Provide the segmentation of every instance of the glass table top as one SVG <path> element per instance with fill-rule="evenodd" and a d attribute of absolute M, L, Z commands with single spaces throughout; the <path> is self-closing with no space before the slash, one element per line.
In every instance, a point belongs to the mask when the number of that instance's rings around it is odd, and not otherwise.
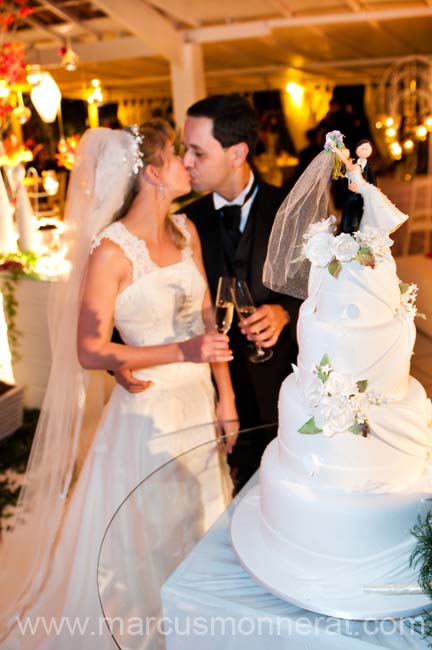
<path fill-rule="evenodd" d="M 122 650 L 157 650 L 165 648 L 164 638 L 158 633 L 156 624 L 162 616 L 160 592 L 163 584 L 225 510 L 232 500 L 232 485 L 224 445 L 215 439 L 215 424 L 212 422 L 188 429 L 186 433 L 198 433 L 203 442 L 180 455 L 172 458 L 140 482 L 124 500 L 113 515 L 104 535 L 99 554 L 97 578 L 100 603 L 103 615 L 116 646 Z M 275 428 L 274 424 L 242 430 L 238 437 L 267 435 Z M 176 435 L 186 434 L 180 430 Z"/>

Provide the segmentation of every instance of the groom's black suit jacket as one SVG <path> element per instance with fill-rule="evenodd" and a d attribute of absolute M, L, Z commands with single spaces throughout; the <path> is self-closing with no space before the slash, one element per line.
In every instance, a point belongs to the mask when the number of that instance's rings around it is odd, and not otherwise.
<path fill-rule="evenodd" d="M 358 230 L 363 213 L 364 202 L 361 194 L 350 190 L 348 186 L 349 184 L 347 178 L 341 179 L 342 185 L 342 205 L 341 232 L 348 233 L 352 233 Z M 362 176 L 368 183 L 376 185 L 376 178 L 372 166 L 367 162 L 365 166 L 362 169 Z"/>
<path fill-rule="evenodd" d="M 296 335 L 296 326 L 300 301 L 289 296 L 272 291 L 263 285 L 262 276 L 269 238 L 276 213 L 286 194 L 286 190 L 260 182 L 250 210 L 245 228 L 234 256 L 228 254 L 220 216 L 214 207 L 212 194 L 207 195 L 189 204 L 182 210 L 194 223 L 198 231 L 201 242 L 205 267 L 212 296 L 214 301 L 219 276 L 232 275 L 247 281 L 256 305 L 269 304 L 280 304 L 289 312 L 291 320 L 282 332 L 277 343 L 274 347 L 274 356 L 269 360 L 259 365 L 248 362 L 248 345 L 245 337 L 241 334 L 235 318 L 229 335 L 231 348 L 234 354 L 234 360 L 229 364 L 242 428 L 276 421 L 278 396 L 281 383 L 291 370 L 291 363 L 295 363 L 297 354 Z"/>

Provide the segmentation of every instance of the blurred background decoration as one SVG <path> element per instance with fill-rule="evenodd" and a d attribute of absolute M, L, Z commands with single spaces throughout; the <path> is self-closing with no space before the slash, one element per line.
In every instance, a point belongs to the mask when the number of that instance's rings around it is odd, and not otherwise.
<path fill-rule="evenodd" d="M 432 130 L 432 58 L 426 56 L 412 55 L 396 60 L 388 69 L 381 82 L 379 89 L 379 110 L 375 123 L 375 127 L 388 146 L 390 156 L 395 160 L 400 160 L 404 154 L 416 156 L 421 142 L 428 141 L 428 135 Z M 431 166 L 431 155 L 428 162 Z"/>
<path fill-rule="evenodd" d="M 0 2 L 0 135 L 6 130 L 10 114 L 14 111 L 22 124 L 30 117 L 24 106 L 19 84 L 25 81 L 24 45 L 13 41 L 20 21 L 34 12 L 32 8 L 28 6 L 28 0 L 17 0 L 13 3 Z"/>

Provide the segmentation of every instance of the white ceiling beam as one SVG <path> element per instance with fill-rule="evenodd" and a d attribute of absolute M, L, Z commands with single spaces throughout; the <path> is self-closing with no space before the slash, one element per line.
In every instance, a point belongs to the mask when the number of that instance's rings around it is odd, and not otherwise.
<path fill-rule="evenodd" d="M 345 0 L 345 1 L 347 5 L 352 11 L 356 12 L 360 12 L 364 10 L 364 8 L 361 3 L 360 3 L 356 0 Z M 381 29 L 379 22 L 375 20 L 369 20 L 368 23 L 374 31 L 380 31 Z"/>
<path fill-rule="evenodd" d="M 73 14 L 66 9 L 58 6 L 58 3 L 53 2 L 50 0 L 39 0 L 44 8 L 45 8 L 52 12 L 52 13 L 66 21 L 66 29 L 61 30 L 67 35 L 71 25 L 77 26 L 94 36 L 99 37 L 98 33 L 90 27 L 83 24 L 75 18 Z"/>
<path fill-rule="evenodd" d="M 289 17 L 293 15 L 293 11 L 290 5 L 284 0 L 271 0 L 271 5 L 274 7 L 279 11 L 285 16 Z"/>
<path fill-rule="evenodd" d="M 30 16 L 26 16 L 24 17 L 20 17 L 20 21 L 36 30 L 41 32 L 51 39 L 60 44 L 63 44 L 64 39 L 59 36 L 49 27 L 45 25 L 35 18 Z M 14 6 L 12 2 L 5 2 L 4 5 L 5 7 L 14 12 L 16 11 L 16 6 Z M 17 40 L 21 41 L 21 31 L 20 36 Z"/>
<path fill-rule="evenodd" d="M 190 0 L 176 0 L 175 4 L 170 3 L 169 7 L 166 7 L 166 2 L 163 0 L 151 0 L 151 4 L 157 7 L 174 19 L 179 22 L 189 24 L 195 27 L 198 27 L 200 23 L 197 19 L 191 17 L 190 14 L 191 10 L 190 5 Z"/>
<path fill-rule="evenodd" d="M 231 40 L 235 40 L 262 37 L 271 35 L 272 29 L 268 21 L 253 21 L 233 23 L 222 25 L 218 25 L 203 27 L 192 30 L 186 30 L 185 35 L 185 40 L 189 42 L 207 43 L 212 42 L 219 42 Z"/>
<path fill-rule="evenodd" d="M 133 36 L 87 43 L 74 42 L 73 49 L 78 55 L 81 61 L 88 63 L 93 63 L 133 58 L 158 56 L 158 54 L 145 45 L 142 40 Z M 33 47 L 28 51 L 27 60 L 28 63 L 37 63 L 45 67 L 50 66 L 54 66 L 58 67 L 60 64 L 58 49 L 50 47 L 48 48 L 39 48 Z"/>
<path fill-rule="evenodd" d="M 185 31 L 185 36 L 188 41 L 201 43 L 248 38 L 269 35 L 274 29 L 343 24 L 349 24 L 373 21 L 401 20 L 411 18 L 432 17 L 432 5 L 424 7 L 396 8 L 379 10 L 361 11 L 354 13 L 344 12 L 332 14 L 323 14 L 300 16 L 232 23 L 225 25 L 210 26 Z"/>
<path fill-rule="evenodd" d="M 154 9 L 139 0 L 93 0 L 92 4 L 97 6 L 113 18 L 130 32 L 139 38 L 150 48 L 172 62 L 180 63 L 183 41 L 181 33 L 174 28 L 171 23 Z"/>
<path fill-rule="evenodd" d="M 64 42 L 65 38 L 63 24 L 57 24 L 47 27 L 34 18 L 29 16 L 20 20 L 34 28 L 27 30 L 20 30 L 19 35 L 19 41 L 24 43 L 41 45 L 43 48 L 45 45 L 52 46 L 52 42 Z M 88 30 L 87 27 L 96 34 L 98 38 L 103 38 L 106 33 L 113 35 L 119 36 L 123 34 L 129 34 L 128 30 L 123 28 L 111 18 L 107 16 L 102 18 L 96 18 L 80 22 L 79 24 L 69 24 L 67 32 L 67 36 L 74 38 L 82 38 Z"/>

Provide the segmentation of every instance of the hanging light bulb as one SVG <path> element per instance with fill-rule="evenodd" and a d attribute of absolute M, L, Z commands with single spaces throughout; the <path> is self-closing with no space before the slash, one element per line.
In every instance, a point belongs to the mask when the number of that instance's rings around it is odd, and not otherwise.
<path fill-rule="evenodd" d="M 402 148 L 398 142 L 392 142 L 389 148 L 391 157 L 395 160 L 400 160 L 402 156 Z"/>
<path fill-rule="evenodd" d="M 422 141 L 426 140 L 428 132 L 427 128 L 425 125 L 421 125 L 417 127 L 416 126 L 415 135 L 416 139 Z"/>
<path fill-rule="evenodd" d="M 385 119 L 385 126 L 388 127 L 392 127 L 394 125 L 394 121 L 393 117 L 390 116 Z"/>
<path fill-rule="evenodd" d="M 29 84 L 33 86 L 40 83 L 42 76 L 42 72 L 40 64 L 31 64 L 33 65 L 28 64 L 26 67 L 26 79 Z"/>
<path fill-rule="evenodd" d="M 16 118 L 21 125 L 25 124 L 29 120 L 31 116 L 31 112 L 29 108 L 25 106 L 23 99 L 22 92 L 21 90 L 17 90 L 17 105 L 12 111 L 13 116 Z"/>
<path fill-rule="evenodd" d="M 49 123 L 54 122 L 60 107 L 61 99 L 61 93 L 57 84 L 51 75 L 46 72 L 42 73 L 40 83 L 33 87 L 31 91 L 31 99 L 39 115 L 44 122 Z"/>
<path fill-rule="evenodd" d="M 100 79 L 93 79 L 91 82 L 92 89 L 89 94 L 87 100 L 88 104 L 94 104 L 99 107 L 104 103 L 104 97 L 102 89 Z"/>
<path fill-rule="evenodd" d="M 5 99 L 9 96 L 10 92 L 10 87 L 5 79 L 0 79 L 0 99 Z"/>
<path fill-rule="evenodd" d="M 414 148 L 414 144 L 413 140 L 409 138 L 410 139 L 406 139 L 403 143 L 403 149 L 407 152 L 411 152 Z"/>
<path fill-rule="evenodd" d="M 60 63 L 62 67 L 69 71 L 74 71 L 77 69 L 79 62 L 79 56 L 72 48 L 70 39 L 68 37 L 67 42 L 67 47 L 63 55 Z"/>
<path fill-rule="evenodd" d="M 428 131 L 432 131 L 432 115 L 430 115 L 426 117 L 424 121 L 424 125 L 425 125 Z"/>
<path fill-rule="evenodd" d="M 396 137 L 396 131 L 394 127 L 390 127 L 386 129 L 385 134 L 388 140 Z"/>

